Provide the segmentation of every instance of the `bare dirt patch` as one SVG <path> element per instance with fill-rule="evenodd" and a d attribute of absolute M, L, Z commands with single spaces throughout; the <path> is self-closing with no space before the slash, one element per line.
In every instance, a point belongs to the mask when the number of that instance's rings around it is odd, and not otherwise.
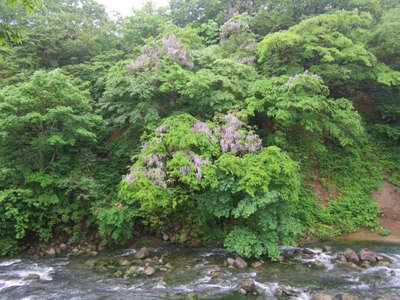
<path fill-rule="evenodd" d="M 400 189 L 392 184 L 386 181 L 384 181 L 380 189 L 373 193 L 373 198 L 378 204 L 381 209 L 381 212 L 379 216 L 379 220 L 380 224 L 391 231 L 391 234 L 388 236 L 383 236 L 375 232 L 371 232 L 367 230 L 361 230 L 357 232 L 350 234 L 340 238 L 344 240 L 371 241 L 383 241 L 400 243 Z"/>
<path fill-rule="evenodd" d="M 322 178 L 317 170 L 315 173 L 315 179 L 309 179 L 307 183 L 312 187 L 312 191 L 315 196 L 322 201 L 322 203 L 327 207 L 329 198 L 336 198 L 338 195 L 336 188 L 332 187 L 333 186 L 333 181 L 330 179 L 328 179 L 328 183 L 331 187 L 327 187 L 327 186 L 323 184 Z"/>

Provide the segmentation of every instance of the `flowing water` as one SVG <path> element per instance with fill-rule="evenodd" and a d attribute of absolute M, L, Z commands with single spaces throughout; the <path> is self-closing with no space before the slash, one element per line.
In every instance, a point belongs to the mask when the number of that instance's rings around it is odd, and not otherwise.
<path fill-rule="evenodd" d="M 6 259 L 0 260 L 0 299 L 184 299 L 189 294 L 195 294 L 201 299 L 311 299 L 312 293 L 321 292 L 338 297 L 346 293 L 361 299 L 400 299 L 400 245 L 373 243 L 365 244 L 361 243 L 343 244 L 330 244 L 332 250 L 322 251 L 318 244 L 305 248 L 282 248 L 282 256 L 288 258 L 279 263 L 267 262 L 261 266 L 242 269 L 229 268 L 226 264 L 227 253 L 220 249 L 190 249 L 171 247 L 152 249 L 152 257 L 157 256 L 153 262 L 148 258 L 148 264 L 155 264 L 159 257 L 163 257 L 162 266 L 167 262 L 173 266 L 170 271 L 159 270 L 152 276 L 141 275 L 133 278 L 115 278 L 122 274 L 118 265 L 113 268 L 88 268 L 88 257 L 60 257 L 35 261 L 25 258 Z M 367 248 L 380 255 L 389 257 L 392 262 L 387 266 L 377 266 L 365 269 L 348 268 L 335 263 L 336 252 L 348 247 L 357 250 Z M 95 259 L 99 261 L 119 261 L 132 258 L 135 250 L 127 250 L 104 254 Z M 258 295 L 241 295 L 238 290 L 242 282 L 247 279 L 254 280 Z"/>

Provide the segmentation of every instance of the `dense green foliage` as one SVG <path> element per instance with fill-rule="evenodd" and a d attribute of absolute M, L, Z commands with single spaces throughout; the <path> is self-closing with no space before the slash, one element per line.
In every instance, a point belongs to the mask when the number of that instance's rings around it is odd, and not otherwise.
<path fill-rule="evenodd" d="M 13 238 L 38 237 L 42 240 L 49 241 L 60 222 L 70 226 L 64 226 L 65 230 L 72 230 L 73 226 L 84 220 L 90 221 L 89 208 L 98 195 L 99 188 L 90 173 L 91 165 L 95 158 L 92 151 L 105 125 L 101 117 L 93 113 L 93 109 L 87 94 L 81 91 L 71 83 L 71 79 L 56 70 L 48 73 L 41 71 L 36 72 L 30 81 L 16 86 L 12 86 L 2 89 L 0 96 L 0 133 L 1 137 L 0 158 L 1 165 L 0 198 L 1 225 L 0 238 Z"/>
<path fill-rule="evenodd" d="M 54 1 L 12 1 L 0 5 L 0 183 L 0 254 L 12 253 L 25 243 L 48 242 L 57 236 L 74 244 L 97 232 L 105 245 L 122 244 L 142 234 L 168 235 L 171 240 L 183 243 L 199 239 L 206 243 L 218 243 L 242 256 L 279 258 L 279 245 L 295 244 L 298 238 L 312 236 L 325 239 L 355 230 L 362 226 L 377 230 L 379 207 L 370 196 L 385 179 L 399 186 L 400 98 L 400 8 L 395 0 L 319 0 L 281 1 L 263 0 L 251 1 L 171 0 L 169 9 L 155 9 L 149 4 L 125 18 L 111 20 L 102 6 L 91 0 L 58 0 Z M 321 196 L 315 189 L 322 189 L 327 196 Z"/>

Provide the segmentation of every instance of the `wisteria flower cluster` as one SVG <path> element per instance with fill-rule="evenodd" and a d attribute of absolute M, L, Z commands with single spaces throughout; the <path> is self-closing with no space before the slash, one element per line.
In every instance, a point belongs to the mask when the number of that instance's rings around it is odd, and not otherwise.
<path fill-rule="evenodd" d="M 202 177 L 202 172 L 201 168 L 204 164 L 208 163 L 208 160 L 203 158 L 199 155 L 193 152 L 189 152 L 188 155 L 190 162 L 193 166 L 194 167 L 195 175 L 198 180 L 201 180 L 203 176 Z M 188 175 L 190 172 L 190 168 L 189 164 L 184 166 L 180 168 L 180 173 Z"/>
<path fill-rule="evenodd" d="M 155 129 L 155 132 L 158 133 L 166 133 L 168 131 L 169 127 L 168 125 L 164 125 L 164 124 L 160 126 Z"/>
<path fill-rule="evenodd" d="M 261 140 L 258 136 L 252 133 L 245 134 L 243 131 L 240 131 L 240 127 L 242 126 L 242 122 L 232 114 L 229 114 L 224 117 L 226 123 L 218 129 L 220 134 L 220 144 L 222 153 L 229 152 L 236 154 L 250 152 L 256 152 L 260 149 L 262 145 Z"/>
<path fill-rule="evenodd" d="M 156 184 L 164 188 L 168 187 L 167 186 L 165 180 L 166 174 L 165 170 L 165 166 L 162 155 L 152 154 L 154 155 L 147 156 L 143 159 L 145 166 L 145 173 L 147 178 L 152 181 Z"/>
<path fill-rule="evenodd" d="M 156 184 L 164 188 L 168 188 L 165 179 L 166 177 L 165 164 L 161 155 L 154 154 L 143 158 L 144 166 L 143 168 L 138 168 L 134 166 L 131 170 L 130 174 L 126 175 L 124 178 L 127 183 L 132 183 L 137 180 L 137 176 L 134 175 L 137 173 L 144 173 L 147 178 Z"/>
<path fill-rule="evenodd" d="M 197 147 L 181 144 L 182 136 L 180 135 L 173 141 L 175 132 L 183 128 L 172 123 L 165 123 L 155 129 L 155 135 L 147 147 L 142 148 L 141 159 L 133 166 L 130 173 L 124 177 L 125 181 L 130 184 L 136 181 L 140 177 L 144 177 L 161 187 L 167 188 L 168 176 L 167 165 L 168 159 L 178 158 L 177 154 L 183 152 L 187 159 L 185 163 L 180 165 L 177 170 L 181 175 L 193 175 L 199 181 L 204 179 L 202 167 L 207 164 L 209 164 L 214 160 L 210 154 L 201 153 L 197 153 L 193 150 Z M 247 129 L 244 123 L 232 114 L 224 115 L 222 124 L 214 129 L 210 128 L 207 123 L 192 119 L 185 124 L 186 128 L 190 129 L 194 135 L 194 141 L 192 145 L 196 145 L 196 141 L 202 139 L 196 134 L 201 134 L 205 136 L 205 141 L 208 141 L 210 152 L 216 149 L 216 153 L 231 153 L 235 155 L 258 152 L 262 146 L 261 140 L 258 136 Z M 149 155 L 150 147 L 164 149 L 159 152 Z"/>
<path fill-rule="evenodd" d="M 177 40 L 176 36 L 173 34 L 169 34 L 168 37 L 163 39 L 163 51 L 170 56 L 175 57 L 181 65 L 182 65 L 190 69 L 194 67 L 194 66 L 193 62 L 189 60 L 189 57 L 186 50 L 181 42 Z"/>
<path fill-rule="evenodd" d="M 247 65 L 256 63 L 256 59 L 257 60 L 255 56 L 248 56 L 244 57 L 239 57 L 235 58 L 235 61 L 238 63 Z"/>
<path fill-rule="evenodd" d="M 300 79 L 305 79 L 303 78 L 314 80 L 316 80 L 320 77 L 316 74 L 310 74 L 307 69 L 301 74 L 297 74 L 293 76 L 289 77 L 288 81 L 283 85 L 288 88 L 290 88 L 289 89 L 294 87 L 296 83 Z"/>
<path fill-rule="evenodd" d="M 178 40 L 174 34 L 169 34 L 166 38 L 162 39 L 162 44 L 159 49 L 145 45 L 143 48 L 143 54 L 139 56 L 132 62 L 126 65 L 126 67 L 130 72 L 134 72 L 138 70 L 142 70 L 151 69 L 158 66 L 161 59 L 167 56 L 173 58 L 181 65 L 187 68 L 192 69 L 194 66 L 193 62 L 191 61 L 183 44 Z"/>
<path fill-rule="evenodd" d="M 146 45 L 142 48 L 143 54 L 139 56 L 132 62 L 126 65 L 126 67 L 128 71 L 133 72 L 139 70 L 150 69 L 157 65 L 158 60 L 161 56 L 161 52 L 153 48 Z"/>
<path fill-rule="evenodd" d="M 202 174 L 201 167 L 203 164 L 207 163 L 207 160 L 204 159 L 200 156 L 194 153 L 193 152 L 190 156 L 190 159 L 191 161 L 194 165 L 196 178 L 199 179 L 201 179 L 202 178 Z"/>
<path fill-rule="evenodd" d="M 215 140 L 215 138 L 213 134 L 210 129 L 206 123 L 200 121 L 196 121 L 196 123 L 194 125 L 193 129 L 196 133 L 203 132 L 206 136 L 212 140 Z"/>
<path fill-rule="evenodd" d="M 220 37 L 221 39 L 225 39 L 229 38 L 232 34 L 239 33 L 249 28 L 248 24 L 234 21 L 231 19 L 230 18 L 221 28 Z"/>

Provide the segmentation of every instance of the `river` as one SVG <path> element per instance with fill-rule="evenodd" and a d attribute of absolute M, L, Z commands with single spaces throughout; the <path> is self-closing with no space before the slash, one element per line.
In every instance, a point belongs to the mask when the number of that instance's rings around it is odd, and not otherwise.
<path fill-rule="evenodd" d="M 152 276 L 136 276 L 132 278 L 123 278 L 121 269 L 117 262 L 129 261 L 135 252 L 133 248 L 101 254 L 95 258 L 83 257 L 59 257 L 42 259 L 35 261 L 22 257 L 10 259 L 0 259 L 0 299 L 186 299 L 240 299 L 310 299 L 313 293 L 324 293 L 338 298 L 352 295 L 353 299 L 400 299 L 400 246 L 395 244 L 375 243 L 340 243 L 336 242 L 328 245 L 312 245 L 308 247 L 296 248 L 287 247 L 282 249 L 283 256 L 288 258 L 278 263 L 266 262 L 260 266 L 241 269 L 231 268 L 226 265 L 227 253 L 221 249 L 210 249 L 202 248 L 190 249 L 169 246 L 151 249 L 153 260 L 148 259 L 146 264 L 154 264 L 159 260 L 162 266 L 167 263 L 172 267 L 164 272 L 162 267 Z M 391 263 L 386 266 L 375 266 L 365 269 L 342 266 L 335 263 L 337 252 L 349 247 L 357 251 L 364 247 L 390 259 Z M 241 283 L 247 279 L 253 279 L 258 295 L 243 295 L 238 292 Z M 105 262 L 114 263 L 115 267 L 107 267 Z M 92 267 L 95 263 L 103 267 Z"/>

